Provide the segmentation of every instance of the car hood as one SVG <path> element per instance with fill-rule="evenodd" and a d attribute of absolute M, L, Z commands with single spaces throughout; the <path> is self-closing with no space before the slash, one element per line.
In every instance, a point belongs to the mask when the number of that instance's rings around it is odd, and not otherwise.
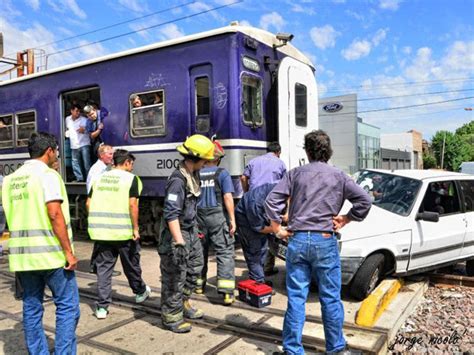
<path fill-rule="evenodd" d="M 342 241 L 346 241 L 386 234 L 395 233 L 400 231 L 409 229 L 409 217 L 401 216 L 383 209 L 373 204 L 368 215 L 362 222 L 351 222 L 340 230 Z M 341 210 L 340 214 L 346 214 L 352 206 L 349 202 L 346 202 Z"/>

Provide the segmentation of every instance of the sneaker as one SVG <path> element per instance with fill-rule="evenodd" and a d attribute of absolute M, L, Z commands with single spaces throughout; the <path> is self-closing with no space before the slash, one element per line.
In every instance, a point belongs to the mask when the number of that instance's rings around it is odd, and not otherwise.
<path fill-rule="evenodd" d="M 170 324 L 163 323 L 163 327 L 167 330 L 171 331 L 175 333 L 187 333 L 191 331 L 192 327 L 190 323 L 182 321 L 176 323 Z"/>
<path fill-rule="evenodd" d="M 191 305 L 189 300 L 185 300 L 183 304 L 184 308 L 184 317 L 188 318 L 189 319 L 199 319 L 203 317 L 204 315 L 203 311 L 200 309 L 195 308 Z"/>
<path fill-rule="evenodd" d="M 146 286 L 146 290 L 141 294 L 137 294 L 136 297 L 136 303 L 140 303 L 144 302 L 150 295 L 151 293 L 151 289 L 147 284 Z"/>
<path fill-rule="evenodd" d="M 194 292 L 194 293 L 199 294 L 203 294 L 204 292 L 203 288 L 201 287 L 199 287 L 195 289 Z"/>
<path fill-rule="evenodd" d="M 235 299 L 233 294 L 224 294 L 223 299 L 223 301 L 224 305 L 229 306 L 233 304 Z"/>
<path fill-rule="evenodd" d="M 97 319 L 106 319 L 108 312 L 109 311 L 105 308 L 101 307 L 97 307 L 95 311 L 95 315 Z"/>
<path fill-rule="evenodd" d="M 112 273 L 112 277 L 116 277 L 121 275 L 122 273 L 119 271 L 115 271 L 115 269 Z"/>

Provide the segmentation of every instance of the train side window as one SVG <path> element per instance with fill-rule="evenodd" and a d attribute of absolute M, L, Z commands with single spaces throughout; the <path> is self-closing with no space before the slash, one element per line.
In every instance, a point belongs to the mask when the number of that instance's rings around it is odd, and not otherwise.
<path fill-rule="evenodd" d="M 296 82 L 295 87 L 295 124 L 300 127 L 307 127 L 307 87 L 304 85 Z"/>
<path fill-rule="evenodd" d="M 195 79 L 195 97 L 196 131 L 200 133 L 204 133 L 209 131 L 210 127 L 210 93 L 209 86 L 210 86 L 208 77 L 199 77 Z"/>
<path fill-rule="evenodd" d="M 162 136 L 166 134 L 165 127 L 164 93 L 164 90 L 160 90 L 149 92 L 137 93 L 130 95 L 129 101 L 130 105 L 131 129 L 131 135 L 136 138 L 143 137 Z"/>
<path fill-rule="evenodd" d="M 36 128 L 36 111 L 27 111 L 29 112 L 16 113 L 16 123 L 15 127 L 16 139 L 17 146 L 25 146 L 28 144 L 28 140 L 31 134 L 31 133 L 35 132 Z"/>
<path fill-rule="evenodd" d="M 262 83 L 260 79 L 247 75 L 242 75 L 242 111 L 244 123 L 249 124 L 255 126 L 261 126 L 263 123 L 263 110 L 262 87 Z"/>
<path fill-rule="evenodd" d="M 4 116 L 0 116 L 0 149 L 13 147 L 13 116 L 11 115 L 2 115 Z"/>

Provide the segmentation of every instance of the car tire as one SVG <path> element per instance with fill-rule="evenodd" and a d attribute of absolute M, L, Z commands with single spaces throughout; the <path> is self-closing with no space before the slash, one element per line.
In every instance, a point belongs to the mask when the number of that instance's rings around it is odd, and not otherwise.
<path fill-rule="evenodd" d="M 350 288 L 350 295 L 357 300 L 360 301 L 366 298 L 376 287 L 382 279 L 383 275 L 384 266 L 385 258 L 383 254 L 378 253 L 369 256 L 363 263 L 355 275 L 352 281 Z"/>
<path fill-rule="evenodd" d="M 474 276 L 474 259 L 471 259 L 466 261 L 466 274 L 469 276 Z"/>

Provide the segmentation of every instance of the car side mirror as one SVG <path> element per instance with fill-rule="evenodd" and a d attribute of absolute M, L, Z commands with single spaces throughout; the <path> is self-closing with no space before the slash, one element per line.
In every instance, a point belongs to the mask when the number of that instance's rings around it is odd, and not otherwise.
<path fill-rule="evenodd" d="M 439 220 L 439 213 L 435 212 L 432 212 L 427 211 L 423 212 L 420 212 L 416 214 L 416 216 L 415 220 L 421 220 L 431 222 L 438 222 Z"/>

